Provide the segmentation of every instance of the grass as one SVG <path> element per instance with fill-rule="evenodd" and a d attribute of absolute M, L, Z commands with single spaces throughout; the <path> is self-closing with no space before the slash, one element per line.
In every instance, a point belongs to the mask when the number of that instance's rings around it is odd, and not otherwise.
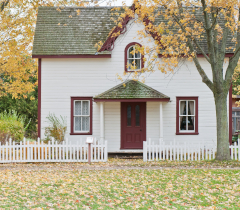
<path fill-rule="evenodd" d="M 97 163 L 93 164 L 89 167 L 87 163 L 67 164 L 5 164 L 0 166 L 0 208 L 7 209 L 82 209 L 215 209 L 240 209 L 240 169 L 222 169 L 180 169 L 172 163 L 164 163 L 171 167 L 160 170 L 152 167 L 161 164 L 158 162 L 144 163 L 139 160 L 129 160 L 113 159 L 106 163 Z M 189 161 L 182 162 L 182 166 L 189 167 Z M 223 167 L 219 162 L 212 161 L 213 164 Z M 232 167 L 233 163 L 231 160 L 227 165 Z M 146 169 L 139 169 L 139 167 L 149 167 Z M 128 167 L 128 169 L 121 169 L 121 167 Z M 193 168 L 196 163 L 192 163 Z M 116 167 L 113 169 L 108 169 L 112 167 Z"/>

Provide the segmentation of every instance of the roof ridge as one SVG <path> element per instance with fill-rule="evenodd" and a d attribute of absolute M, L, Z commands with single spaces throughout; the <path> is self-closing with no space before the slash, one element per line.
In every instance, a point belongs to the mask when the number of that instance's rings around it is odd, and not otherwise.
<path fill-rule="evenodd" d="M 107 98 L 105 99 L 114 98 L 171 98 L 169 97 L 139 81 L 133 80 L 126 80 L 126 81 L 119 84 L 107 90 L 102 93 L 95 96 L 94 99 Z M 135 88 L 130 86 L 132 85 L 130 84 L 135 84 L 133 83 L 140 85 Z M 125 86 L 123 85 L 126 84 Z M 125 88 L 127 89 L 122 89 Z"/>
<path fill-rule="evenodd" d="M 167 96 L 166 95 L 151 87 L 145 84 L 138 81 L 137 82 L 141 83 L 142 87 L 143 85 L 144 87 L 157 92 L 165 96 L 165 97 L 169 97 Z"/>
<path fill-rule="evenodd" d="M 132 80 L 125 80 L 128 82 L 123 82 L 109 89 L 102 93 L 95 96 L 94 99 L 96 97 L 100 97 L 100 96 L 105 94 L 106 93 L 114 90 L 118 88 L 122 85 L 127 83 Z"/>

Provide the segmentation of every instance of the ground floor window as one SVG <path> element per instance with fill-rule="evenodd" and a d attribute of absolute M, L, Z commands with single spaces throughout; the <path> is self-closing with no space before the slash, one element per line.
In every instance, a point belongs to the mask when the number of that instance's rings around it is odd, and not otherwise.
<path fill-rule="evenodd" d="M 239 137 L 240 139 L 240 108 L 233 107 L 232 110 L 233 108 L 232 115 L 232 142 L 237 142 L 238 140 Z"/>
<path fill-rule="evenodd" d="M 74 135 L 83 135 L 92 134 L 92 98 L 88 97 L 71 97 L 71 134 Z"/>
<path fill-rule="evenodd" d="M 180 135 L 184 135 L 198 134 L 198 97 L 177 97 L 177 107 L 176 130 L 176 134 Z"/>

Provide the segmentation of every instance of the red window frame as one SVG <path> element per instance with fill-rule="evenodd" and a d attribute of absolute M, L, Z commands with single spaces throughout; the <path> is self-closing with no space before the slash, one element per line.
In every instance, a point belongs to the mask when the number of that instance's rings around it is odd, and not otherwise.
<path fill-rule="evenodd" d="M 194 96 L 196 97 L 176 97 L 176 135 L 196 135 L 200 134 L 198 132 L 198 97 Z M 195 131 L 193 132 L 180 132 L 179 125 L 179 104 L 180 100 L 194 100 L 195 102 Z"/>
<path fill-rule="evenodd" d="M 92 97 L 71 97 L 71 131 L 70 135 L 92 135 Z M 90 102 L 90 128 L 89 132 L 84 132 L 86 133 L 82 132 L 80 133 L 74 132 L 74 101 L 77 100 L 89 100 Z"/>
<path fill-rule="evenodd" d="M 128 71 L 127 62 L 127 58 L 128 54 L 127 56 L 128 50 L 129 48 L 134 45 L 140 45 L 138 46 L 142 47 L 142 45 L 136 42 L 131 42 L 133 43 L 129 43 L 125 48 L 125 59 L 124 63 L 125 67 L 124 65 L 125 72 L 136 72 L 134 71 Z M 141 55 L 141 67 L 140 65 L 141 69 L 142 69 L 144 65 L 144 57 L 145 56 Z"/>

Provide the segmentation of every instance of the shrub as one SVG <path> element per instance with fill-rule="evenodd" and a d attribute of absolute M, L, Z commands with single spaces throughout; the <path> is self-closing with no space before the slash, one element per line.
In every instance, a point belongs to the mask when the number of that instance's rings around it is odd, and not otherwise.
<path fill-rule="evenodd" d="M 59 143 L 63 141 L 64 141 L 67 129 L 66 117 L 62 117 L 60 114 L 60 119 L 55 116 L 55 114 L 52 114 L 50 113 L 47 118 L 50 125 L 47 127 L 45 127 L 45 132 L 46 140 L 50 140 L 51 136 L 52 137 Z"/>
<path fill-rule="evenodd" d="M 10 112 L 5 111 L 1 113 L 0 114 L 0 142 L 3 144 L 5 144 L 7 140 L 11 137 L 13 141 L 21 141 L 23 138 L 26 130 L 30 122 L 30 120 L 24 128 L 25 121 L 25 117 L 17 114 L 17 112 L 13 110 L 9 111 Z"/>

